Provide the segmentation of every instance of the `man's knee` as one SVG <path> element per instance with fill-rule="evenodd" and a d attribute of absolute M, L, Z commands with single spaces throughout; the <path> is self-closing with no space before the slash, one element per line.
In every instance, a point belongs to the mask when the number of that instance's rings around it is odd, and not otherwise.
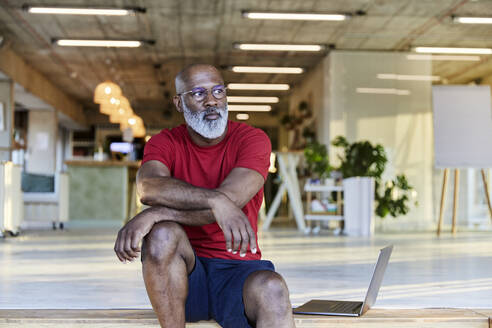
<path fill-rule="evenodd" d="M 142 248 L 142 260 L 145 261 L 159 262 L 168 260 L 173 256 L 179 255 L 177 251 L 184 238 L 186 238 L 186 234 L 180 225 L 174 222 L 161 222 L 154 225 L 150 232 L 144 237 Z"/>
<path fill-rule="evenodd" d="M 273 304 L 283 305 L 288 304 L 290 305 L 289 294 L 287 286 L 283 278 L 278 273 L 271 271 L 259 271 L 250 275 L 246 281 L 245 288 L 245 296 L 248 298 L 252 298 L 258 303 L 270 306 Z"/>

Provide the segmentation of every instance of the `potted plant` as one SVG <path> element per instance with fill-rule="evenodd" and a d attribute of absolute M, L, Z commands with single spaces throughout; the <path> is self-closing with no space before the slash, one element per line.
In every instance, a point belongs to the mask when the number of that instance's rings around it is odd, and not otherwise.
<path fill-rule="evenodd" d="M 336 147 L 342 147 L 344 151 L 343 155 L 339 155 L 341 163 L 338 169 L 342 174 L 344 179 L 355 177 L 370 177 L 374 178 L 374 188 L 375 210 L 376 214 L 382 218 L 389 214 L 394 217 L 408 213 L 409 209 L 408 203 L 410 199 L 407 194 L 413 191 L 413 187 L 408 183 L 406 176 L 402 174 L 397 176 L 396 179 L 383 184 L 382 177 L 387 161 L 387 157 L 383 146 L 379 144 L 373 145 L 367 141 L 362 141 L 350 143 L 343 136 L 339 136 L 331 143 Z"/>
<path fill-rule="evenodd" d="M 307 175 L 311 177 L 311 181 L 319 180 L 322 181 L 325 179 L 330 177 L 330 174 L 333 168 L 329 165 L 329 159 L 327 150 L 326 145 L 322 144 L 315 140 L 307 144 L 304 150 L 304 155 L 306 163 Z"/>

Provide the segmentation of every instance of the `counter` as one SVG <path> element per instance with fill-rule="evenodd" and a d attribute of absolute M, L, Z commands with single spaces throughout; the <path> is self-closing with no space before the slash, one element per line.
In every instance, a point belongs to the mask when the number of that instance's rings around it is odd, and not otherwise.
<path fill-rule="evenodd" d="M 141 162 L 116 161 L 71 160 L 73 161 L 66 161 L 68 174 L 70 179 L 69 194 L 69 216 L 70 220 L 120 220 L 122 223 L 133 216 L 135 212 L 136 196 L 136 188 L 135 186 L 136 174 Z"/>

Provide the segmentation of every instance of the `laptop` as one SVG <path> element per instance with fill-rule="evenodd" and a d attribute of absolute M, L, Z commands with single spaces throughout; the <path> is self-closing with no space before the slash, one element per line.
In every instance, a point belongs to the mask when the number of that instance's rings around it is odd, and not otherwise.
<path fill-rule="evenodd" d="M 350 316 L 355 317 L 360 316 L 367 312 L 375 303 L 389 259 L 393 249 L 393 244 L 380 250 L 379 257 L 375 267 L 374 271 L 364 302 L 344 301 L 322 300 L 312 300 L 292 310 L 294 314 L 330 315 L 337 316 Z"/>

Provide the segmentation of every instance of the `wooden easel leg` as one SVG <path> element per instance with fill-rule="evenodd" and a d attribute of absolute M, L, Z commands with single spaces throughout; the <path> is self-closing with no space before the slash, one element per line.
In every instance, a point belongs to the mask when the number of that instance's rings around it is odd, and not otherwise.
<path fill-rule="evenodd" d="M 459 187 L 459 169 L 455 169 L 454 180 L 454 188 L 453 207 L 452 227 L 452 233 L 456 235 L 457 228 L 456 224 L 457 218 L 458 197 Z"/>
<path fill-rule="evenodd" d="M 311 214 L 311 208 L 312 196 L 310 191 L 309 190 L 306 194 L 306 212 L 307 214 Z M 307 231 L 311 232 L 312 230 L 312 225 L 311 220 L 306 220 L 307 230 Z"/>
<path fill-rule="evenodd" d="M 484 187 L 486 198 L 488 204 L 489 212 L 491 220 L 492 220 L 492 207 L 488 191 L 488 187 L 487 180 L 486 176 L 485 171 L 483 168 L 481 171 Z"/>
<path fill-rule="evenodd" d="M 446 195 L 446 191 L 448 176 L 449 169 L 446 168 L 444 171 L 443 180 L 442 191 L 441 195 L 440 210 L 438 225 L 437 229 L 437 233 L 438 237 L 440 235 L 443 218 L 445 201 Z"/>

